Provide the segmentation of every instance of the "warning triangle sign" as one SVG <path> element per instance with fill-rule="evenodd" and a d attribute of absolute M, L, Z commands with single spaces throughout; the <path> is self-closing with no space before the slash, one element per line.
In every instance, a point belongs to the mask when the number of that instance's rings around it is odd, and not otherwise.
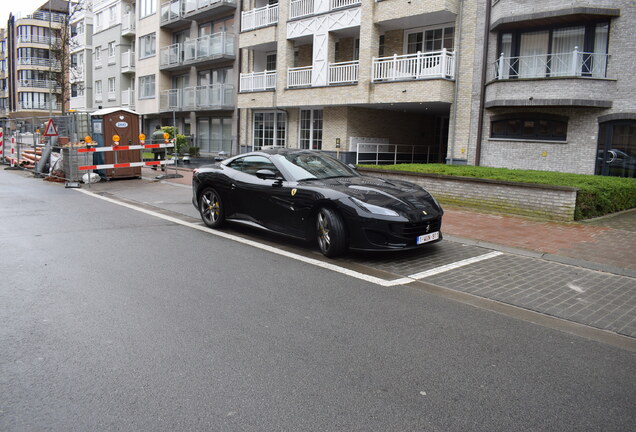
<path fill-rule="evenodd" d="M 44 130 L 43 136 L 47 136 L 49 137 L 54 136 L 58 136 L 58 132 L 56 127 L 53 122 L 53 119 L 49 119 L 45 127 L 45 132 Z"/>

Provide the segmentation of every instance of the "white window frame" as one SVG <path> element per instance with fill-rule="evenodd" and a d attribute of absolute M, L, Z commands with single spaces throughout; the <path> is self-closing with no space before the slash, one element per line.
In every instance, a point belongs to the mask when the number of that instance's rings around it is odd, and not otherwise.
<path fill-rule="evenodd" d="M 138 45 L 139 49 L 139 60 L 141 60 L 152 57 L 156 55 L 156 34 L 157 33 L 153 32 L 139 37 L 139 41 Z M 147 48 L 150 47 L 150 49 Z"/>
<path fill-rule="evenodd" d="M 423 33 L 422 44 L 422 52 L 428 52 L 424 50 L 426 41 L 425 36 L 425 32 L 428 31 L 440 29 L 444 30 L 445 29 L 451 27 L 455 30 L 453 36 L 455 38 L 457 34 L 457 28 L 454 22 L 447 23 L 431 26 L 409 29 L 404 31 L 403 49 L 403 53 L 406 55 L 408 52 L 408 37 L 410 34 Z M 453 39 L 453 47 L 450 51 L 454 51 L 456 45 Z M 442 36 L 442 41 L 444 40 L 444 36 Z"/>
<path fill-rule="evenodd" d="M 310 115 L 309 122 L 310 120 L 308 148 L 306 149 L 315 150 L 321 150 L 324 140 L 324 109 L 322 108 L 301 109 L 299 113 L 298 141 L 298 145 L 300 149 L 304 149 L 301 141 L 302 131 L 302 119 L 303 111 L 309 111 Z M 318 146 L 315 146 L 316 136 L 316 130 L 314 127 L 314 123 L 316 119 L 314 114 L 319 111 L 321 114 L 320 142 Z"/>
<path fill-rule="evenodd" d="M 108 99 L 111 100 L 115 100 L 116 98 L 116 81 L 115 77 L 109 77 L 108 80 Z"/>
<path fill-rule="evenodd" d="M 138 90 L 139 94 L 138 99 L 154 99 L 156 94 L 156 79 L 154 74 L 149 75 L 141 76 L 139 78 Z M 152 90 L 151 94 L 146 94 L 146 91 L 151 88 L 149 87 L 152 86 L 151 90 Z"/>
<path fill-rule="evenodd" d="M 116 41 L 112 41 L 108 43 L 107 51 L 108 49 L 108 64 L 112 64 L 116 62 Z"/>
<path fill-rule="evenodd" d="M 139 18 L 140 19 L 147 17 L 156 13 L 156 0 L 138 0 Z"/>
<path fill-rule="evenodd" d="M 252 136 L 252 150 L 263 148 L 263 145 L 270 145 L 256 142 L 256 116 L 260 114 L 274 114 L 273 127 L 273 135 L 272 139 L 273 145 L 284 147 L 286 147 L 287 138 L 288 122 L 287 113 L 283 111 L 271 110 L 260 110 L 254 112 L 252 116 L 252 124 L 251 128 Z M 282 137 L 280 135 L 278 126 L 279 122 L 279 116 L 283 116 L 282 121 L 284 125 L 284 133 Z M 282 145 L 278 143 L 282 141 Z"/>

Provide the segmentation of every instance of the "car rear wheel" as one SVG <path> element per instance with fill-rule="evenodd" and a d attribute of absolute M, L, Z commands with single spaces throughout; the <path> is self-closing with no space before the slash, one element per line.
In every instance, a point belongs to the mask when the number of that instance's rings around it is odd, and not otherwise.
<path fill-rule="evenodd" d="M 207 188 L 200 194 L 199 205 L 199 210 L 202 220 L 208 227 L 217 228 L 221 226 L 225 219 L 224 211 L 220 197 L 216 190 L 213 188 Z"/>
<path fill-rule="evenodd" d="M 316 221 L 316 234 L 320 250 L 326 257 L 334 257 L 342 254 L 346 249 L 346 238 L 344 226 L 342 219 L 334 210 L 327 208 L 321 208 L 317 214 Z"/>

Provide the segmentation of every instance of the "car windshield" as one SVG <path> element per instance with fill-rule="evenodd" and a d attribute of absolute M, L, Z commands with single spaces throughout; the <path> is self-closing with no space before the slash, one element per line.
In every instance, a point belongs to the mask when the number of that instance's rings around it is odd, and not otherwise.
<path fill-rule="evenodd" d="M 294 180 L 299 181 L 304 180 L 325 179 L 341 177 L 347 177 L 360 176 L 356 171 L 338 160 L 324 154 L 307 152 L 308 153 L 295 153 L 285 154 L 279 161 L 292 176 Z"/>

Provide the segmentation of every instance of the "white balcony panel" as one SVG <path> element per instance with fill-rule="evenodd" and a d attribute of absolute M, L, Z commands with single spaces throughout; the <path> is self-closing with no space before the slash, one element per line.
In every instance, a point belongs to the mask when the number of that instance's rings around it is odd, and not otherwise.
<path fill-rule="evenodd" d="M 450 79 L 454 79 L 455 61 L 454 52 L 443 50 L 439 52 L 428 52 L 424 53 L 420 52 L 413 54 L 380 58 L 374 58 L 372 63 L 373 73 L 372 79 L 374 82 L 391 81 L 429 79 L 441 78 Z"/>
<path fill-rule="evenodd" d="M 240 91 L 245 92 L 264 91 L 276 89 L 276 78 L 277 74 L 276 71 L 264 71 L 262 72 L 257 72 L 242 74 L 240 76 Z"/>
<path fill-rule="evenodd" d="M 267 5 L 267 6 L 247 11 L 242 12 L 241 25 L 241 31 L 248 31 L 277 24 L 278 23 L 279 9 L 278 5 Z"/>

